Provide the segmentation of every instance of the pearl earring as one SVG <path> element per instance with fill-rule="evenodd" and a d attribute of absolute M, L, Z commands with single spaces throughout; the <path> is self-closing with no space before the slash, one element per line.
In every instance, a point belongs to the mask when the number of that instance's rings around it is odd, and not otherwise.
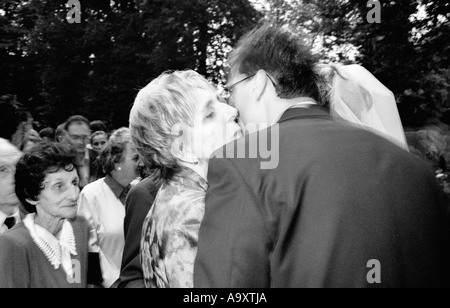
<path fill-rule="evenodd" d="M 120 171 L 123 169 L 120 167 L 118 167 L 117 170 Z"/>

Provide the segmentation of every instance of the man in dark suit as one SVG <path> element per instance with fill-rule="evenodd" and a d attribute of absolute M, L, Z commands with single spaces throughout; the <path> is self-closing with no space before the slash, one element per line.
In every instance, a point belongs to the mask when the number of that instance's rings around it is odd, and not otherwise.
<path fill-rule="evenodd" d="M 432 173 L 426 166 L 396 145 L 370 132 L 333 120 L 326 109 L 318 105 L 319 93 L 314 67 L 316 63 L 308 48 L 293 34 L 275 27 L 264 26 L 251 32 L 241 40 L 229 60 L 231 70 L 229 78 L 230 102 L 239 109 L 243 123 L 258 130 L 216 152 L 209 165 L 205 215 L 200 229 L 198 251 L 194 272 L 194 287 L 392 287 L 447 286 L 448 260 L 443 197 Z M 262 153 L 261 145 L 268 143 L 271 151 Z M 263 123 L 269 124 L 268 130 L 261 127 Z"/>
<path fill-rule="evenodd" d="M 120 277 L 119 281 L 115 284 L 118 284 L 118 288 L 145 288 L 140 258 L 140 245 L 143 223 L 153 203 L 159 187 L 151 178 L 146 178 L 131 189 L 126 200 L 126 216 L 124 221 L 125 241 Z"/>

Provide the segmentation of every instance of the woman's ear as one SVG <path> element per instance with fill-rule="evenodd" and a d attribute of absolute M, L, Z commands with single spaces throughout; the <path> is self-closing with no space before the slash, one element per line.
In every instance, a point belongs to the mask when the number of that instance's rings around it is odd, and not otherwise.
<path fill-rule="evenodd" d="M 186 159 L 186 155 L 191 152 L 191 146 L 193 142 L 192 138 L 193 138 L 190 126 L 178 124 L 172 128 L 171 132 L 174 136 L 178 136 L 174 140 L 171 147 L 171 154 L 176 158 L 181 160 Z"/>
<path fill-rule="evenodd" d="M 121 171 L 122 169 L 122 168 L 121 164 L 117 163 L 116 164 L 115 162 L 114 167 L 116 171 Z"/>

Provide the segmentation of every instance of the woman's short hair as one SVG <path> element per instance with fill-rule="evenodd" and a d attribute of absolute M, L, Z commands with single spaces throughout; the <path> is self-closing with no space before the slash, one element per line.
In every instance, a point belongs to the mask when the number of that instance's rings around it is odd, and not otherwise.
<path fill-rule="evenodd" d="M 15 178 L 15 188 L 16 194 L 28 212 L 31 213 L 36 213 L 36 207 L 26 201 L 27 199 L 37 201 L 38 197 L 44 188 L 44 181 L 47 175 L 62 170 L 69 172 L 75 170 L 75 160 L 76 156 L 69 146 L 59 143 L 53 143 L 43 142 L 38 144 L 22 157 L 17 164 Z"/>
<path fill-rule="evenodd" d="M 228 60 L 232 73 L 238 72 L 250 76 L 256 74 L 260 69 L 264 70 L 272 76 L 277 81 L 275 86 L 278 97 L 285 99 L 290 99 L 300 97 L 309 97 L 319 101 L 320 97 L 317 82 L 319 77 L 315 69 L 318 59 L 311 51 L 311 47 L 307 44 L 303 38 L 285 28 L 274 25 L 266 24 L 253 30 L 241 38 Z"/>
<path fill-rule="evenodd" d="M 101 152 L 99 156 L 99 162 L 103 169 L 106 174 L 110 174 L 115 168 L 115 164 L 122 162 L 125 159 L 127 143 L 128 144 L 132 142 L 130 131 L 129 129 L 124 127 L 117 130 L 112 134 L 107 143 L 105 147 Z"/>
<path fill-rule="evenodd" d="M 185 126 L 193 126 L 193 119 L 197 97 L 196 91 L 200 89 L 216 94 L 216 89 L 202 76 L 196 72 L 191 70 L 182 71 L 166 72 L 151 82 L 138 93 L 130 114 L 130 129 L 133 141 L 145 165 L 151 172 L 156 183 L 169 181 L 183 169 L 171 151 L 172 144 L 180 135 L 173 131 L 178 125 Z"/>

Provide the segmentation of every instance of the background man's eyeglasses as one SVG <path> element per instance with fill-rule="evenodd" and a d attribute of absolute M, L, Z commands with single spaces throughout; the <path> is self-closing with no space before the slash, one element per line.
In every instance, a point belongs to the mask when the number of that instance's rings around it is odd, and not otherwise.
<path fill-rule="evenodd" d="M 70 138 L 74 141 L 81 141 L 86 142 L 90 140 L 90 137 L 88 136 L 83 136 L 73 135 L 69 135 Z"/>

